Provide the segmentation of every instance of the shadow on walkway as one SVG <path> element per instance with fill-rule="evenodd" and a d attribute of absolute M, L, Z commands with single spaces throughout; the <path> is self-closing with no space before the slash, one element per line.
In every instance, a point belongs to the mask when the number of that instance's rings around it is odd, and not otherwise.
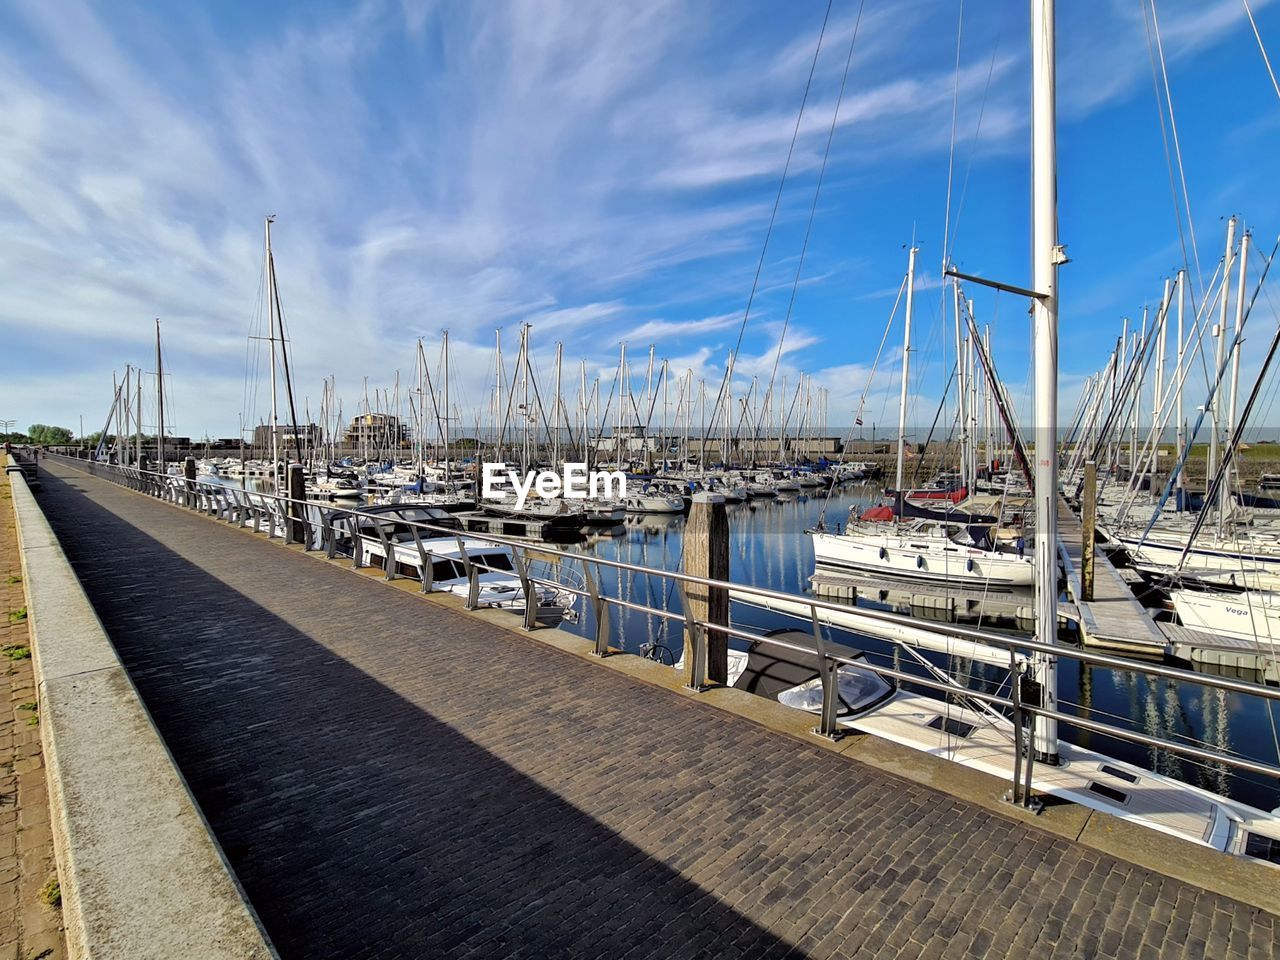
<path fill-rule="evenodd" d="M 137 495 L 68 473 L 46 476 L 40 503 L 202 809 L 278 949 L 288 958 L 475 956 L 672 956 L 748 952 L 784 956 L 789 946 L 427 711 L 376 680 L 294 624 L 320 620 L 375 647 L 384 630 L 418 631 L 438 615 L 416 599 L 380 592 L 378 610 L 369 609 L 369 591 L 349 575 L 315 563 L 315 575 L 274 584 L 290 619 L 275 614 L 208 570 L 102 505 Z M 195 557 L 189 525 L 243 574 L 279 578 L 294 574 L 286 554 L 167 507 L 139 501 L 150 528 L 168 532 Z M 448 697 L 466 696 L 469 668 L 508 670 L 507 683 L 533 683 L 559 659 L 548 652 L 542 670 L 513 671 L 512 663 L 528 654 L 517 639 L 472 640 L 477 621 L 440 609 L 438 630 L 472 645 L 429 668 L 454 670 Z M 505 704 L 493 700 L 495 683 L 475 684 L 475 711 L 501 723 Z M 344 590 L 309 596 L 308 591 L 332 588 L 337 577 Z M 485 641 L 494 657 L 480 664 Z"/>

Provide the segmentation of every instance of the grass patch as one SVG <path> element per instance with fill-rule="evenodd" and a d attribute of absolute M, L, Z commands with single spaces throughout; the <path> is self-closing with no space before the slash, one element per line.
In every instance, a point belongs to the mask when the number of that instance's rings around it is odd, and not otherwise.
<path fill-rule="evenodd" d="M 16 575 L 11 575 L 6 578 L 6 585 L 14 585 L 21 582 L 21 577 Z"/>
<path fill-rule="evenodd" d="M 39 891 L 37 896 L 44 903 L 52 907 L 60 907 L 61 903 L 61 895 L 60 886 L 57 876 L 52 876 Z"/>
<path fill-rule="evenodd" d="M 30 648 L 25 645 L 11 644 L 0 647 L 0 652 L 11 661 L 18 661 L 30 659 L 31 655 Z"/>
<path fill-rule="evenodd" d="M 8 612 L 8 622 L 11 624 L 21 623 L 27 619 L 27 608 L 22 607 Z"/>
<path fill-rule="evenodd" d="M 38 709 L 38 705 L 34 702 L 26 702 L 19 705 L 18 709 L 25 711 L 36 712 Z"/>
<path fill-rule="evenodd" d="M 35 726 L 40 723 L 40 719 L 38 715 L 35 715 L 27 719 L 26 725 L 31 726 Z"/>

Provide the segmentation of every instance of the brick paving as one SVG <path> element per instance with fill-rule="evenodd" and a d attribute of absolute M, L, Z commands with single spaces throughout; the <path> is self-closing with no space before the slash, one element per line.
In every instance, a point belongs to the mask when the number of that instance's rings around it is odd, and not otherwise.
<path fill-rule="evenodd" d="M 27 623 L 18 615 L 26 608 L 8 476 L 0 478 L 0 960 L 62 960 L 66 955 L 60 908 L 41 901 L 41 890 L 56 874 L 42 753 L 38 727 L 38 706 L 34 680 Z"/>
<path fill-rule="evenodd" d="M 813 957 L 1262 958 L 1277 955 L 1277 917 L 1037 831 L 978 807 L 640 683 L 522 637 L 55 464 L 39 497 L 168 744 L 278 949 L 285 958 L 560 957 Z"/>

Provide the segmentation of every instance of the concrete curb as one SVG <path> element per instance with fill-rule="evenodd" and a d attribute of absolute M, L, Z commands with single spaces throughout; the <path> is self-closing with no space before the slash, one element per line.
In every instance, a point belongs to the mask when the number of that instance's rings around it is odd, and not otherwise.
<path fill-rule="evenodd" d="M 41 717 L 40 729 L 47 770 L 52 828 L 70 957 L 98 960 L 197 958 L 204 960 L 265 960 L 277 956 L 118 657 L 36 501 L 18 472 L 11 479 Z"/>

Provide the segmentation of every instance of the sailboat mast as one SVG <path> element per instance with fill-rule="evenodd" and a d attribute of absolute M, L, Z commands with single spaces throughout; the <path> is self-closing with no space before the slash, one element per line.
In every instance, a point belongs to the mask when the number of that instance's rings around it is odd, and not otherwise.
<path fill-rule="evenodd" d="M 1216 344 L 1215 363 L 1214 370 L 1222 370 L 1224 360 L 1228 314 L 1230 306 L 1230 278 L 1237 220 L 1233 215 L 1228 221 L 1226 235 L 1226 246 L 1223 262 L 1219 321 L 1213 333 Z M 1209 455 L 1206 467 L 1207 483 L 1211 483 L 1218 463 L 1219 455 L 1219 435 L 1222 427 L 1220 398 L 1222 390 L 1214 390 L 1211 405 L 1212 427 L 1211 431 Z M 1212 509 L 1214 504 L 1205 504 Z"/>
<path fill-rule="evenodd" d="M 899 491 L 904 490 L 905 438 L 909 380 L 915 268 L 918 247 L 913 243 L 909 250 L 905 312 L 904 346 L 901 378 L 895 489 Z"/>
<path fill-rule="evenodd" d="M 1175 414 L 1176 418 L 1175 434 L 1176 438 L 1175 461 L 1181 454 L 1185 439 L 1183 400 L 1183 385 L 1185 377 L 1183 366 L 1185 349 L 1184 332 L 1184 319 L 1186 270 L 1179 270 L 1177 277 L 1178 294 L 1177 315 L 1177 358 L 1176 375 L 1177 379 L 1176 408 Z M 1178 470 L 1177 486 L 1180 490 L 1185 487 L 1185 471 Z M 1183 502 L 1179 495 L 1178 508 L 1182 510 Z"/>
<path fill-rule="evenodd" d="M 1250 242 L 1250 234 L 1246 231 L 1241 238 L 1239 271 L 1234 329 L 1235 337 L 1239 338 L 1244 320 L 1246 291 L 1246 275 Z M 1237 401 L 1240 367 L 1240 342 L 1236 339 L 1231 359 L 1232 365 L 1232 378 L 1227 420 L 1226 436 L 1232 436 L 1236 425 L 1237 411 Z"/>
<path fill-rule="evenodd" d="M 275 336 L 275 300 L 271 292 L 271 251 L 270 228 L 273 218 L 269 216 L 264 219 L 264 268 L 266 272 L 269 330 L 271 405 L 270 431 L 272 475 L 278 481 L 278 407 Z"/>
<path fill-rule="evenodd" d="M 143 446 L 142 433 L 142 370 L 140 367 L 136 382 L 136 393 L 135 416 L 136 420 L 135 443 L 135 454 L 134 463 L 140 466 L 142 459 Z"/>
<path fill-rule="evenodd" d="M 446 328 L 442 333 L 443 375 L 443 434 L 445 479 L 446 483 L 451 479 L 450 456 L 450 415 L 449 382 L 449 332 Z"/>
<path fill-rule="evenodd" d="M 1056 199 L 1055 0 L 1031 0 L 1033 97 L 1032 122 L 1032 194 L 1033 288 L 1038 293 L 1033 306 L 1035 340 L 1036 500 L 1035 558 L 1036 570 L 1036 635 L 1041 642 L 1052 643 L 1056 640 L 1058 619 L 1057 507 L 1058 496 L 1057 425 L 1058 267 L 1066 258 L 1058 242 Z M 1041 706 L 1048 711 L 1057 711 L 1057 657 L 1037 652 L 1033 660 L 1033 674 L 1041 689 Z M 1035 725 L 1036 758 L 1055 765 L 1058 760 L 1058 725 L 1056 719 L 1041 717 Z"/>
<path fill-rule="evenodd" d="M 164 446 L 164 428 L 163 375 L 160 333 L 160 320 L 156 318 L 156 370 L 157 392 L 157 472 L 165 474 Z"/>

